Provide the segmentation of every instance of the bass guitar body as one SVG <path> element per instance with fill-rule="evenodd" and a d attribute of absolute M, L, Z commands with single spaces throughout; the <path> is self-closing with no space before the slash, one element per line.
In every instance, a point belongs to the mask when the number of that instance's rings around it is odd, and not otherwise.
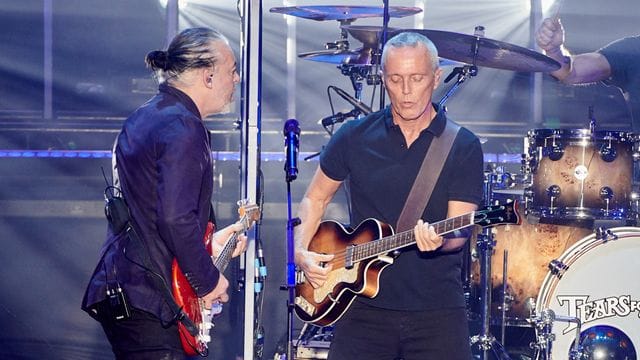
<path fill-rule="evenodd" d="M 379 280 L 382 270 L 393 263 L 393 252 L 415 244 L 416 241 L 413 228 L 395 234 L 391 226 L 375 219 L 367 219 L 358 225 L 355 230 L 348 229 L 334 221 L 323 221 L 310 241 L 308 249 L 313 252 L 334 255 L 333 259 L 329 261 L 331 268 L 326 282 L 319 288 L 314 288 L 305 279 L 301 270 L 297 274 L 294 304 L 295 313 L 302 321 L 320 326 L 330 325 L 339 319 L 349 307 L 356 296 L 375 297 L 379 291 Z M 444 235 L 474 225 L 488 227 L 505 224 L 521 224 L 516 201 L 510 203 L 493 205 L 468 213 L 446 219 L 430 224 L 438 235 Z"/>
<path fill-rule="evenodd" d="M 297 316 L 302 320 L 320 326 L 330 325 L 339 319 L 346 311 L 357 295 L 371 298 L 377 295 L 379 290 L 379 278 L 382 270 L 393 262 L 393 257 L 383 255 L 361 261 L 351 266 L 345 263 L 344 254 L 349 254 L 349 249 L 355 245 L 364 244 L 393 234 L 393 229 L 389 225 L 374 219 L 366 219 L 354 230 L 346 228 L 340 223 L 333 221 L 325 221 L 321 223 L 319 228 L 309 244 L 309 251 L 326 254 L 335 254 L 333 268 L 323 286 L 315 289 L 307 282 L 303 280 L 296 285 L 295 311 Z"/>

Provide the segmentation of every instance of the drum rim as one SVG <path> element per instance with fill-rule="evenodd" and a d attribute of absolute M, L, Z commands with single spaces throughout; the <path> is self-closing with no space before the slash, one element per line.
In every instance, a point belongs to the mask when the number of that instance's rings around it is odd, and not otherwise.
<path fill-rule="evenodd" d="M 555 207 L 552 214 L 550 211 L 551 207 L 528 205 L 525 208 L 527 216 L 532 216 L 538 218 L 539 220 L 546 219 L 551 219 L 558 220 L 565 219 L 569 221 L 609 220 L 612 221 L 622 221 L 635 220 L 636 214 L 628 208 L 622 207 L 613 207 L 607 211 L 602 208 L 574 207 Z M 603 214 L 608 211 L 608 215 Z"/>
<path fill-rule="evenodd" d="M 533 137 L 538 138 L 538 137 L 547 138 L 556 135 L 561 138 L 564 136 L 567 138 L 573 138 L 569 135 L 572 135 L 579 139 L 595 137 L 597 139 L 601 140 L 608 136 L 609 137 L 624 138 L 634 138 L 634 133 L 626 131 L 612 130 L 595 130 L 592 134 L 591 130 L 582 128 L 536 128 L 528 131 L 527 136 L 529 138 Z"/>

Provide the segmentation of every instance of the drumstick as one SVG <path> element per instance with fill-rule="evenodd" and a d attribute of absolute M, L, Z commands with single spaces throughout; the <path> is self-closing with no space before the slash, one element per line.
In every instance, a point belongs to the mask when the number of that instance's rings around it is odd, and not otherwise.
<path fill-rule="evenodd" d="M 556 22 L 559 20 L 560 16 L 560 14 L 564 0 L 557 0 L 556 3 L 554 15 L 552 17 L 553 21 Z"/>

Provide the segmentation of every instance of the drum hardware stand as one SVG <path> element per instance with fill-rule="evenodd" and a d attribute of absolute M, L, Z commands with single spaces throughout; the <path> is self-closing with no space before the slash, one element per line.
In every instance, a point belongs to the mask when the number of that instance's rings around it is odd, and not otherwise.
<path fill-rule="evenodd" d="M 483 353 L 483 360 L 489 360 L 489 351 L 491 350 L 496 358 L 500 360 L 512 360 L 509 356 L 501 343 L 497 341 L 490 331 L 491 293 L 491 257 L 495 243 L 491 228 L 485 228 L 478 236 L 477 244 L 480 254 L 480 274 L 481 302 L 482 306 L 481 311 L 481 317 L 482 329 L 481 334 L 472 336 L 470 340 L 472 346 L 476 344 Z M 491 205 L 492 199 L 493 185 L 497 180 L 497 175 L 494 168 L 485 172 L 484 193 L 484 205 Z"/>
<path fill-rule="evenodd" d="M 507 307 L 509 306 L 508 301 L 512 300 L 510 296 L 507 291 L 508 267 L 508 250 L 503 250 L 503 274 L 502 295 L 501 314 L 502 312 L 501 323 L 501 343 L 505 346 L 505 341 L 506 321 L 505 323 Z"/>
<path fill-rule="evenodd" d="M 471 51 L 473 55 L 473 60 L 471 65 L 465 65 L 461 67 L 455 67 L 451 73 L 445 78 L 444 83 L 448 83 L 456 75 L 458 75 L 458 79 L 441 99 L 438 104 L 439 108 L 445 105 L 446 102 L 449 98 L 457 89 L 461 85 L 469 78 L 476 76 L 478 72 L 478 68 L 476 65 L 476 59 L 478 55 L 479 47 L 479 40 L 484 37 L 484 32 L 485 28 L 482 26 L 476 26 L 474 30 L 474 36 L 476 37 L 476 41 L 472 44 Z"/>
<path fill-rule="evenodd" d="M 473 65 L 465 65 L 461 67 L 455 67 L 449 75 L 445 78 L 444 83 L 447 83 L 452 80 L 453 77 L 457 75 L 458 77 L 455 83 L 454 83 L 440 100 L 438 104 L 439 108 L 443 106 L 452 94 L 457 90 L 459 86 L 463 84 L 468 78 L 476 76 L 478 72 L 477 66 Z"/>
<path fill-rule="evenodd" d="M 554 333 L 552 333 L 553 323 L 557 321 L 575 323 L 576 325 L 576 334 L 573 346 L 568 355 L 568 360 L 578 360 L 582 358 L 582 348 L 580 344 L 581 321 L 578 317 L 563 316 L 559 316 L 551 309 L 546 309 L 541 312 L 540 316 L 533 316 L 531 322 L 535 325 L 536 331 L 536 342 L 529 345 L 536 351 L 535 360 L 552 360 L 551 353 L 553 342 L 556 338 Z M 535 305 L 532 309 L 532 313 L 535 313 Z"/>

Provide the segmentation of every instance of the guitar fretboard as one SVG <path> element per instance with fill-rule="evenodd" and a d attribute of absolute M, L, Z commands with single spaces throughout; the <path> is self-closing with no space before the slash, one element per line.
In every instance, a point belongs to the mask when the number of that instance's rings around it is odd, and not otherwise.
<path fill-rule="evenodd" d="M 222 250 L 217 258 L 215 259 L 214 264 L 220 273 L 224 272 L 229 263 L 231 259 L 231 256 L 237 245 L 238 240 L 236 232 L 231 237 L 225 244 Z"/>
<path fill-rule="evenodd" d="M 394 250 L 399 249 L 412 244 L 416 242 L 413 228 L 411 229 L 373 241 L 354 246 L 352 250 L 352 258 L 354 262 L 377 256 L 382 255 Z M 443 235 L 474 224 L 475 212 L 471 212 L 460 216 L 449 218 L 432 224 L 437 235 Z"/>
<path fill-rule="evenodd" d="M 214 264 L 219 271 L 223 273 L 230 262 L 233 252 L 237 246 L 238 240 L 238 235 L 246 231 L 250 226 L 248 213 L 252 213 L 257 211 L 257 208 L 255 208 L 251 210 L 245 210 L 245 214 L 241 217 L 239 221 L 243 224 L 243 228 L 241 231 L 233 233 L 223 247 L 218 257 L 215 259 Z"/>

